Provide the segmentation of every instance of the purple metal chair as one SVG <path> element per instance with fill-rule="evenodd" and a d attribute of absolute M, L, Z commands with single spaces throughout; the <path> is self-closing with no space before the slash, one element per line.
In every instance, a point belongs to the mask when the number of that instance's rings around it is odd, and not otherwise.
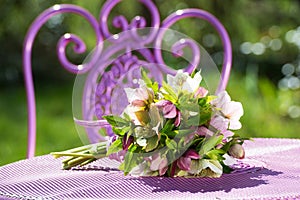
<path fill-rule="evenodd" d="M 64 4 L 51 7 L 38 16 L 29 29 L 24 42 L 23 58 L 28 110 L 28 141 L 27 158 L 33 157 L 35 152 L 36 134 L 36 110 L 34 90 L 31 65 L 31 55 L 33 43 L 38 31 L 47 20 L 55 15 L 62 13 L 74 13 L 83 17 L 90 23 L 96 34 L 97 41 L 95 48 L 88 61 L 80 65 L 75 65 L 68 61 L 65 54 L 66 47 L 70 42 L 75 44 L 75 52 L 80 53 L 85 52 L 85 44 L 78 36 L 68 33 L 62 36 L 57 45 L 57 55 L 63 67 L 69 71 L 76 74 L 85 74 L 79 76 L 79 80 L 83 80 L 85 82 L 80 93 L 83 96 L 78 100 L 82 102 L 79 110 L 80 119 L 74 119 L 77 124 L 84 127 L 90 142 L 95 142 L 105 139 L 98 134 L 99 128 L 105 128 L 108 134 L 112 134 L 106 122 L 101 117 L 112 112 L 116 113 L 121 109 L 116 106 L 111 106 L 112 99 L 117 100 L 122 104 L 122 96 L 113 96 L 120 85 L 126 86 L 129 79 L 133 79 L 139 76 L 136 72 L 141 65 L 145 67 L 149 72 L 149 76 L 154 78 L 158 81 L 162 80 L 163 74 L 168 73 L 174 74 L 177 71 L 168 67 L 164 62 L 161 49 L 162 42 L 164 35 L 170 26 L 181 19 L 190 17 L 195 18 L 199 18 L 207 21 L 216 29 L 220 36 L 224 47 L 224 53 L 222 70 L 218 87 L 216 93 L 225 90 L 229 77 L 232 60 L 230 40 L 226 31 L 222 25 L 214 16 L 207 12 L 199 9 L 189 9 L 179 10 L 169 16 L 160 23 L 160 16 L 156 7 L 152 1 L 148 0 L 138 0 L 148 9 L 151 14 L 151 24 L 147 26 L 145 18 L 138 16 L 128 22 L 124 16 L 118 16 L 113 19 L 113 26 L 121 29 L 123 33 L 117 34 L 111 34 L 108 28 L 107 21 L 109 15 L 111 11 L 121 0 L 108 0 L 103 6 L 98 20 L 83 8 L 73 5 Z M 175 43 L 172 47 L 171 52 L 177 55 L 181 55 L 180 52 L 183 48 L 191 48 L 193 54 L 193 58 L 189 65 L 183 70 L 190 72 L 197 67 L 200 61 L 200 51 L 194 41 L 189 39 L 184 39 Z M 150 27 L 146 36 L 140 36 L 140 30 L 146 27 Z M 106 42 L 110 43 L 109 47 L 105 47 Z M 149 48 L 149 44 L 152 44 L 152 48 Z M 73 107 L 77 105 L 76 102 Z"/>

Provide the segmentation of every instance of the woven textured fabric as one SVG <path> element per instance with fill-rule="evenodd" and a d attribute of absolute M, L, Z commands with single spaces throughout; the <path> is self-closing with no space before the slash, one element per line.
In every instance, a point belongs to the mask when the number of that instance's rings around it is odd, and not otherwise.
<path fill-rule="evenodd" d="M 97 199 L 101 198 L 122 199 L 224 199 L 300 199 L 300 140 L 290 139 L 261 139 L 257 138 L 253 142 L 249 141 L 245 142 L 246 159 L 241 162 L 231 174 L 225 174 L 220 178 L 172 178 L 150 177 L 138 177 L 124 176 L 121 172 L 117 170 L 117 163 L 106 159 L 96 161 L 90 165 L 83 168 L 78 168 L 71 170 L 61 170 L 61 159 L 55 159 L 49 155 L 37 157 L 32 159 L 19 161 L 0 168 L 0 199 Z"/>

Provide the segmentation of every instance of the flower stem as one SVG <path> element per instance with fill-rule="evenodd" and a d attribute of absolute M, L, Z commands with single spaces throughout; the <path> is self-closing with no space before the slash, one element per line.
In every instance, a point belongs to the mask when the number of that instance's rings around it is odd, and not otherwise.
<path fill-rule="evenodd" d="M 104 142 L 100 142 L 96 144 L 85 145 L 85 146 L 75 148 L 60 152 L 52 152 L 51 155 L 52 155 L 56 158 L 67 156 L 67 158 L 66 159 L 62 161 L 63 167 L 63 169 L 72 169 L 70 168 L 80 165 L 78 166 L 83 166 L 101 158 L 106 157 L 106 153 L 107 143 L 106 141 Z"/>

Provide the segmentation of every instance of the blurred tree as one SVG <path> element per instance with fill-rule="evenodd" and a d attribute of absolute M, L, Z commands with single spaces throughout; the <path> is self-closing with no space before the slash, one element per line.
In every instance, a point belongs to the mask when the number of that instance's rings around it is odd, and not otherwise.
<path fill-rule="evenodd" d="M 209 11 L 219 19 L 224 25 L 228 31 L 232 41 L 234 57 L 234 69 L 241 72 L 246 72 L 249 66 L 258 68 L 257 71 L 260 75 L 267 76 L 276 82 L 281 78 L 281 68 L 286 62 L 291 62 L 297 58 L 299 51 L 295 45 L 286 42 L 285 35 L 289 30 L 294 29 L 300 24 L 300 0 L 242 0 L 238 1 L 220 0 L 211 1 L 203 0 L 191 0 L 187 1 L 177 0 L 168 1 L 162 0 L 154 0 L 161 14 L 161 19 L 163 19 L 176 10 L 191 7 L 200 8 Z M 21 53 L 24 36 L 31 22 L 45 9 L 57 3 L 70 3 L 84 7 L 92 13 L 97 19 L 104 1 L 94 0 L 85 1 L 77 0 L 57 0 L 53 1 L 39 0 L 2 0 L 3 2 L 0 8 L 0 39 L 1 47 L 0 51 L 1 65 L 0 83 L 11 81 L 17 81 L 21 80 Z M 55 17 L 48 21 L 40 31 L 34 46 L 33 57 L 33 62 L 34 72 L 39 74 L 43 81 L 47 77 L 55 78 L 59 80 L 69 80 L 70 76 L 60 67 L 54 52 L 55 48 L 56 42 L 61 35 L 68 31 L 77 34 L 82 37 L 91 51 L 95 43 L 95 35 L 87 22 L 80 17 L 73 14 L 64 14 Z M 204 46 L 212 55 L 219 66 L 222 58 L 220 41 L 215 32 L 208 24 L 200 20 L 184 19 L 171 27 L 184 33 L 201 42 Z M 109 20 L 114 16 L 124 14 L 129 20 L 136 15 L 145 15 L 149 23 L 150 20 L 149 13 L 142 5 L 135 0 L 124 0 L 119 5 L 114 8 Z M 68 48 L 69 57 L 76 63 L 81 63 L 87 53 L 81 56 L 76 56 L 71 52 L 71 48 Z M 111 27 L 112 33 L 118 30 Z"/>

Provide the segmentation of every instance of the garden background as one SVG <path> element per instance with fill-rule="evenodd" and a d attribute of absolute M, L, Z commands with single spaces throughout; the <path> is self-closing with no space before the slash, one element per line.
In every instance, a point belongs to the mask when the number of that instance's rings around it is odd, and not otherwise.
<path fill-rule="evenodd" d="M 243 103 L 245 113 L 241 120 L 243 124 L 240 134 L 244 136 L 257 137 L 275 137 L 300 138 L 299 130 L 300 118 L 300 0 L 240 0 L 236 1 L 226 0 L 190 0 L 186 1 L 174 0 L 154 0 L 163 19 L 176 10 L 190 7 L 199 8 L 209 11 L 221 21 L 230 35 L 233 47 L 233 63 L 231 75 L 227 89 L 233 99 Z M 86 42 L 88 49 L 87 53 L 91 51 L 95 43 L 95 36 L 89 24 L 82 18 L 73 14 L 63 14 L 50 19 L 39 33 L 34 44 L 33 53 L 33 70 L 36 90 L 37 108 L 37 155 L 47 154 L 52 151 L 57 151 L 82 145 L 75 128 L 72 113 L 72 89 L 75 77 L 64 70 L 59 63 L 55 53 L 57 41 L 66 31 L 77 34 Z M 103 0 L 62 0 L 58 1 L 36 0 L 0 0 L 0 126 L 0 165 L 2 165 L 25 158 L 27 141 L 27 120 L 26 97 L 22 72 L 22 48 L 24 37 L 31 23 L 43 10 L 57 3 L 70 3 L 84 7 L 97 17 L 104 2 Z M 222 49 L 220 40 L 215 32 L 208 23 L 197 19 L 185 19 L 171 27 L 190 36 L 204 46 L 219 67 L 222 61 Z M 115 8 L 109 19 L 118 14 L 123 14 L 130 19 L 136 15 L 147 15 L 150 22 L 148 10 L 134 0 L 125 0 Z M 75 63 L 81 63 L 87 54 L 79 56 L 73 54 L 71 46 L 67 49 L 70 59 Z M 111 27 L 112 32 L 117 31 Z"/>

